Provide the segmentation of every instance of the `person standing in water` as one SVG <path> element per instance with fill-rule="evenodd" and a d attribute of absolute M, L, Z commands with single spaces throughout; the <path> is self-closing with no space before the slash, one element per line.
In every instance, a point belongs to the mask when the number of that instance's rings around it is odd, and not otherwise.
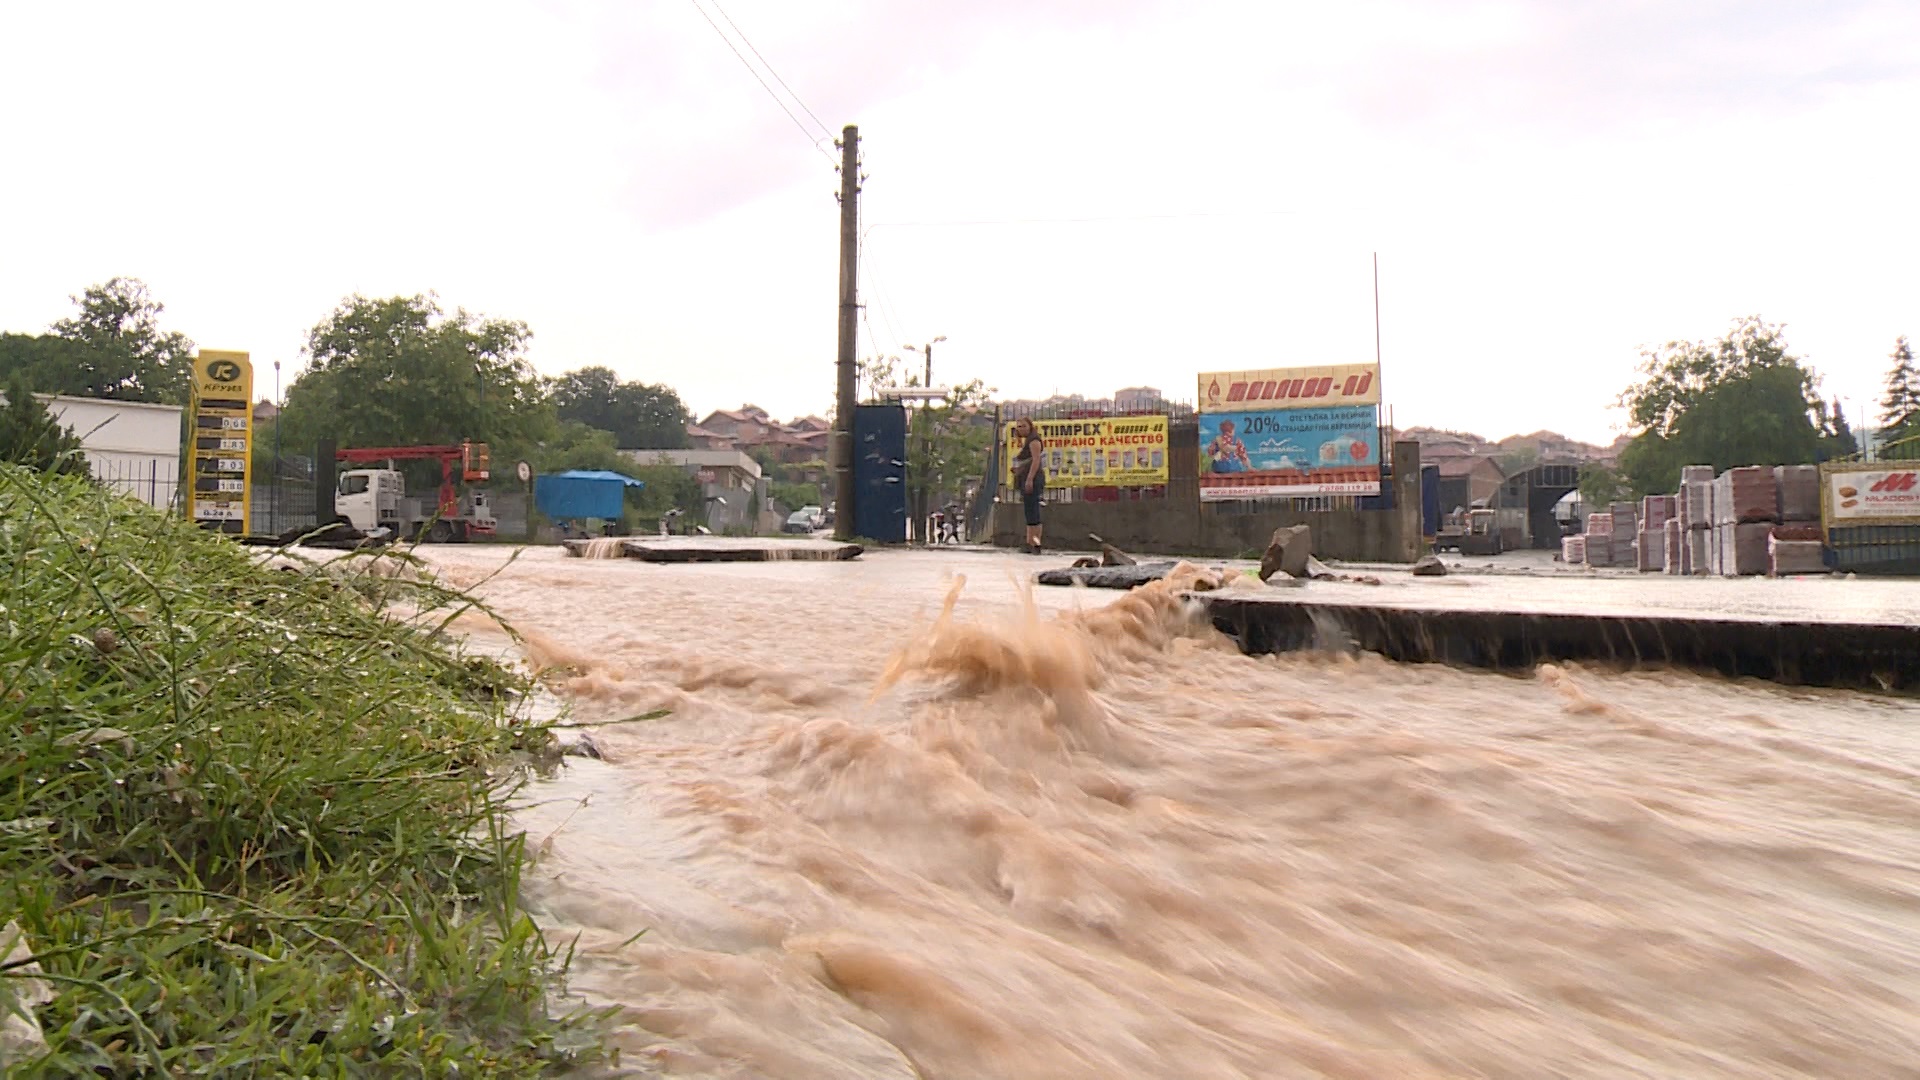
<path fill-rule="evenodd" d="M 1022 417 L 1014 423 L 1014 431 L 1021 447 L 1013 461 L 1013 474 L 1016 486 L 1021 492 L 1026 524 L 1026 550 L 1032 554 L 1040 554 L 1042 550 L 1042 528 L 1041 505 L 1045 488 L 1044 461 L 1044 445 L 1031 419 Z"/>

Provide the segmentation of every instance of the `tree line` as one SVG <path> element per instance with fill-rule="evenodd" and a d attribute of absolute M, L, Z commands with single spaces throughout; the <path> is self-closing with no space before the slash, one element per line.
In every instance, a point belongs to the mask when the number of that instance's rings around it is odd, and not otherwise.
<path fill-rule="evenodd" d="M 448 313 L 431 293 L 381 298 L 349 296 L 309 331 L 303 353 L 309 362 L 289 385 L 277 417 L 255 428 L 255 475 L 263 479 L 290 473 L 289 462 L 304 461 L 322 438 L 344 447 L 452 444 L 466 439 L 489 444 L 497 469 L 525 459 L 542 473 L 572 468 L 610 468 L 649 481 L 636 498 L 639 510 L 698 509 L 699 485 L 682 470 L 637 465 L 618 450 L 685 448 L 690 414 L 676 391 L 663 383 L 625 382 L 608 366 L 586 366 L 553 378 L 541 377 L 525 357 L 532 330 L 522 321 L 482 317 L 459 307 Z M 0 420 L 0 440 L 17 437 L 45 448 L 50 440 L 31 417 L 31 393 L 188 405 L 195 343 L 181 331 L 162 329 L 165 308 L 137 278 L 116 277 L 72 298 L 77 313 L 57 321 L 44 334 L 0 333 L 0 384 L 8 388 L 9 411 Z"/>
<path fill-rule="evenodd" d="M 1597 505 L 1624 497 L 1676 491 L 1683 465 L 1710 464 L 1718 472 L 1735 466 L 1810 464 L 1859 454 L 1859 441 L 1838 400 L 1821 396 L 1818 373 L 1789 349 L 1783 327 L 1753 316 L 1737 320 L 1727 334 L 1715 341 L 1677 341 L 1643 351 L 1638 379 L 1624 390 L 1617 401 L 1627 411 L 1630 437 L 1615 466 L 1595 465 L 1584 468 L 1579 485 L 1584 500 Z M 1920 381 L 1906 337 L 1897 340 L 1878 418 L 1883 442 L 1920 435 Z"/>

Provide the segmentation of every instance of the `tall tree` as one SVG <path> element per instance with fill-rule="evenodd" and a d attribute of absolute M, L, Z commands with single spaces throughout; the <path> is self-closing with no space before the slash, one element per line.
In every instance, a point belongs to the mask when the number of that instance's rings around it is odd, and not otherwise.
<path fill-rule="evenodd" d="M 45 393 L 82 393 L 88 380 L 85 376 L 86 362 L 80 346 L 69 340 L 50 334 L 41 335 L 0 333 L 0 382 L 19 376 Z"/>
<path fill-rule="evenodd" d="M 1820 433 L 1821 445 L 1820 460 L 1829 460 L 1854 456 L 1861 452 L 1858 441 L 1839 401 L 1826 402 L 1816 399 L 1814 403 L 1816 415 L 1820 421 Z"/>
<path fill-rule="evenodd" d="M 286 445 L 306 449 L 324 435 L 347 447 L 452 444 L 465 439 L 490 442 L 497 460 L 526 454 L 555 432 L 554 418 L 538 378 L 522 354 L 531 333 L 523 322 L 480 318 L 461 309 L 448 316 L 431 296 L 394 297 L 375 300 L 355 295 L 311 330 L 306 351 L 312 362 L 289 387 L 280 420 Z"/>
<path fill-rule="evenodd" d="M 610 368 L 595 366 L 571 371 L 553 381 L 551 392 L 557 416 L 564 421 L 574 421 L 612 433 L 618 446 L 630 449 L 678 449 L 688 446 L 686 424 L 692 418 L 675 390 L 663 384 L 622 382 Z"/>
<path fill-rule="evenodd" d="M 1890 357 L 1893 362 L 1887 377 L 1885 393 L 1880 403 L 1881 409 L 1880 423 L 1892 437 L 1897 438 L 1905 434 L 1920 434 L 1920 371 L 1916 371 L 1913 355 L 1906 336 L 1897 338 L 1896 348 Z"/>
<path fill-rule="evenodd" d="M 56 362 L 40 370 L 43 392 L 136 401 L 186 404 L 190 382 L 194 344 L 182 332 L 161 330 L 159 318 L 166 308 L 152 297 L 146 285 L 137 279 L 116 277 L 73 298 L 80 311 L 53 324 L 52 333 L 73 347 L 54 355 Z"/>
<path fill-rule="evenodd" d="M 1782 328 L 1751 317 L 1739 320 L 1725 337 L 1715 342 L 1677 342 L 1643 353 L 1641 379 L 1622 393 L 1620 401 L 1627 408 L 1633 437 L 1620 456 L 1620 470 L 1634 495 L 1675 490 L 1681 465 L 1710 464 L 1719 470 L 1738 465 L 1804 464 L 1819 460 L 1826 420 L 1818 410 L 1814 374 L 1788 351 Z"/>
<path fill-rule="evenodd" d="M 80 439 L 64 426 L 35 398 L 26 379 L 17 373 L 7 379 L 4 408 L 0 408 L 0 460 L 26 466 L 39 471 L 76 475 L 89 475 L 89 464 L 80 449 Z"/>

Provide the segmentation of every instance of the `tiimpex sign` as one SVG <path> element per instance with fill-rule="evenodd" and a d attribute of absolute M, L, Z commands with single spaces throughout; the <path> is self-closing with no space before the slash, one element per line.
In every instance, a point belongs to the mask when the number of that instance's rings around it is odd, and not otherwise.
<path fill-rule="evenodd" d="M 1378 364 L 1372 363 L 1203 373 L 1198 378 L 1198 401 L 1200 413 L 1240 410 L 1274 410 L 1292 408 L 1323 408 L 1331 406 L 1378 405 L 1381 399 Z"/>
<path fill-rule="evenodd" d="M 1825 486 L 1823 502 L 1829 526 L 1844 525 L 1920 523 L 1920 462 L 1855 464 L 1823 467 Z"/>

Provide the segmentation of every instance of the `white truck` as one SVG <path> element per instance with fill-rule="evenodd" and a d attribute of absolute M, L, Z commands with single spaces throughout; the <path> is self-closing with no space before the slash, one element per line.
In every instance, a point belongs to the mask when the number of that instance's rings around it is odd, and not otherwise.
<path fill-rule="evenodd" d="M 475 536 L 494 536 L 497 524 L 483 489 L 469 489 L 463 496 L 454 485 L 454 466 L 460 464 L 462 480 L 484 480 L 488 477 L 486 445 L 465 443 L 455 446 L 434 446 L 340 450 L 335 458 L 352 463 L 384 463 L 384 468 L 351 468 L 338 475 L 334 509 L 357 529 L 368 534 L 383 528 L 395 539 L 416 539 L 434 543 L 461 542 Z M 435 502 L 407 496 L 404 475 L 392 466 L 396 460 L 438 460 L 442 467 L 442 481 Z"/>

